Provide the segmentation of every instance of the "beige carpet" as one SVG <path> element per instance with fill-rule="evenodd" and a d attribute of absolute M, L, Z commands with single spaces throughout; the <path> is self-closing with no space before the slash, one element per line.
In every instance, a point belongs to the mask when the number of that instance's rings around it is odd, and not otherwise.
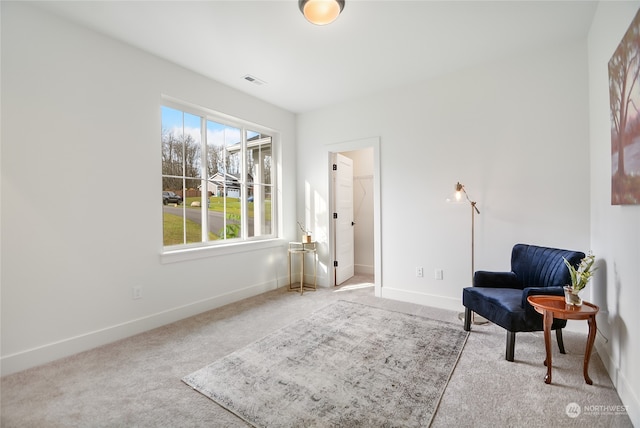
<path fill-rule="evenodd" d="M 1 427 L 247 427 L 245 422 L 200 394 L 195 393 L 180 380 L 185 374 L 195 371 L 336 300 L 349 300 L 459 324 L 456 312 L 435 309 L 424 306 L 375 298 L 366 278 L 354 278 L 350 285 L 338 289 L 323 289 L 303 295 L 288 292 L 283 288 L 115 343 L 0 379 Z M 474 326 L 433 419 L 432 427 L 567 427 L 578 426 L 601 427 L 632 427 L 626 413 L 600 414 L 596 411 L 584 411 L 575 419 L 566 415 L 566 406 L 574 402 L 586 410 L 622 405 L 597 353 L 591 358 L 590 372 L 594 385 L 586 385 L 582 376 L 582 362 L 586 335 L 565 332 L 566 356 L 554 351 L 553 385 L 545 385 L 544 348 L 542 333 L 517 334 L 514 363 L 504 361 L 505 331 L 493 325 Z"/>

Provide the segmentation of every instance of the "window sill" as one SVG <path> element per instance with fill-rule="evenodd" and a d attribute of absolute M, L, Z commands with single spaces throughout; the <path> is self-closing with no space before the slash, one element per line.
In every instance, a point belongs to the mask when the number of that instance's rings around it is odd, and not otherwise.
<path fill-rule="evenodd" d="M 242 253 L 253 251 L 257 251 L 270 248 L 283 247 L 286 245 L 287 241 L 277 238 L 265 240 L 240 242 L 220 245 L 182 249 L 163 251 L 160 255 L 160 260 L 162 264 L 174 263 L 212 257 Z"/>

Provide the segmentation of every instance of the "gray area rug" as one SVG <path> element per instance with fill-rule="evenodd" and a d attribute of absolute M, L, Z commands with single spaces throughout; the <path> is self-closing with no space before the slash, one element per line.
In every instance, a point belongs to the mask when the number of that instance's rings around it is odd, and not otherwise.
<path fill-rule="evenodd" d="M 356 427 L 429 426 L 468 336 L 461 325 L 449 323 L 345 301 L 338 301 L 231 354 L 183 378 L 184 382 L 254 426 L 263 427 L 324 426 Z"/>

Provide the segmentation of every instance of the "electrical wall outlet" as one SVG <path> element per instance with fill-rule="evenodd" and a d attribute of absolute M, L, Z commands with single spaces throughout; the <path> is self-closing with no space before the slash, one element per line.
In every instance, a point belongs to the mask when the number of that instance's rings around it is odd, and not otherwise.
<path fill-rule="evenodd" d="M 416 267 L 416 276 L 418 277 L 422 277 L 424 276 L 424 272 L 422 267 Z"/>
<path fill-rule="evenodd" d="M 134 286 L 132 289 L 132 297 L 134 300 L 137 299 L 141 299 L 142 297 L 142 287 L 140 286 Z"/>
<path fill-rule="evenodd" d="M 434 275 L 436 280 L 443 280 L 443 270 L 441 269 L 435 269 Z"/>

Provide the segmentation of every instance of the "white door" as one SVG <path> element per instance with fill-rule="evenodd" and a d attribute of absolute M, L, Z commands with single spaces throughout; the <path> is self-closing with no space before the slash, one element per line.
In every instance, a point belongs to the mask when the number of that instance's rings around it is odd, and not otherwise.
<path fill-rule="evenodd" d="M 335 285 L 339 285 L 350 278 L 354 276 L 354 259 L 353 184 L 353 160 L 338 153 L 335 158 L 333 169 L 334 179 L 334 211 L 333 215 L 334 227 L 334 253 Z"/>

